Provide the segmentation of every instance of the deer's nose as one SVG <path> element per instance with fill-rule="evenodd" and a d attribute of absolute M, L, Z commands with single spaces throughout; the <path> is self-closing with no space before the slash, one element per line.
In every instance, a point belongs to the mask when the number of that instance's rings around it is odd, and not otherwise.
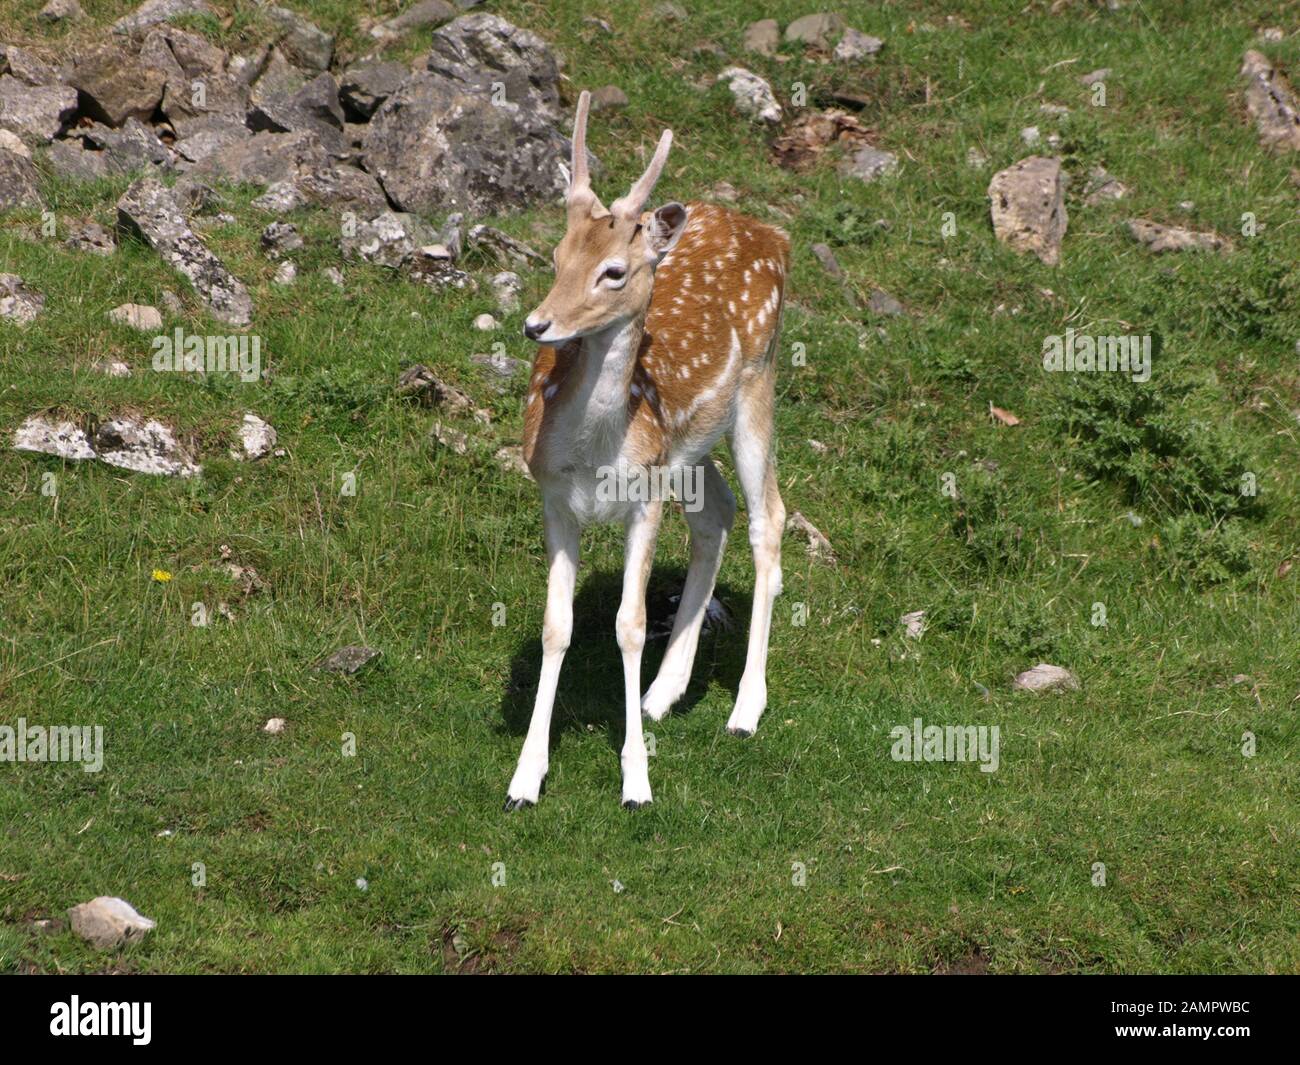
<path fill-rule="evenodd" d="M 526 320 L 524 324 L 523 331 L 526 337 L 531 340 L 536 340 L 545 333 L 551 324 L 549 321 L 539 322 L 534 322 L 530 320 Z"/>

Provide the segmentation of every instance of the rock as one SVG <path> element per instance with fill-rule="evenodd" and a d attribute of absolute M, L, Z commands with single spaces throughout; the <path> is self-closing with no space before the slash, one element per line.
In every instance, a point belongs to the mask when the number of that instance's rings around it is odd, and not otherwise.
<path fill-rule="evenodd" d="M 499 467 L 506 472 L 520 474 L 530 481 L 534 479 L 523 457 L 522 447 L 518 445 L 508 445 L 500 448 L 494 453 L 494 459 Z"/>
<path fill-rule="evenodd" d="M 325 168 L 329 163 L 325 148 L 319 136 L 311 129 L 290 133 L 260 132 L 232 146 L 226 151 L 213 152 L 194 165 L 193 172 L 196 176 L 211 179 L 215 178 L 264 186 L 296 178 L 304 171 Z"/>
<path fill-rule="evenodd" d="M 431 438 L 441 446 L 449 449 L 459 455 L 465 455 L 469 449 L 469 438 L 465 432 L 444 425 L 440 422 L 436 422 L 433 426 L 431 432 Z"/>
<path fill-rule="evenodd" d="M 490 314 L 485 313 L 476 316 L 473 322 L 474 328 L 481 331 L 491 331 L 496 329 L 498 324 L 495 318 Z"/>
<path fill-rule="evenodd" d="M 276 259 L 289 252 L 299 250 L 304 247 L 304 242 L 296 227 L 290 223 L 280 222 L 273 222 L 263 229 L 260 240 L 262 248 L 270 258 Z"/>
<path fill-rule="evenodd" d="M 823 112 L 807 110 L 800 114 L 785 132 L 774 140 L 772 150 L 778 164 L 787 169 L 801 172 L 812 169 L 831 145 L 836 145 L 849 154 L 869 145 L 869 131 L 857 118 L 840 109 L 829 109 Z"/>
<path fill-rule="evenodd" d="M 1041 139 L 1041 132 L 1037 126 L 1029 126 L 1024 128 L 1020 132 L 1020 139 L 1027 145 L 1031 146 L 1038 143 Z"/>
<path fill-rule="evenodd" d="M 1144 219 L 1131 219 L 1126 222 L 1130 234 L 1149 251 L 1156 254 L 1189 250 L 1203 250 L 1224 252 L 1233 250 L 1231 242 L 1213 232 L 1198 232 L 1178 227 L 1164 226 Z"/>
<path fill-rule="evenodd" d="M 321 271 L 322 276 L 330 283 L 339 288 L 344 288 L 344 277 L 341 271 L 335 267 L 327 267 Z"/>
<path fill-rule="evenodd" d="M 51 0 L 41 9 L 37 16 L 48 22 L 77 21 L 85 19 L 85 13 L 77 0 Z"/>
<path fill-rule="evenodd" d="M 277 44 L 289 60 L 301 68 L 314 74 L 328 70 L 333 55 L 335 39 L 316 25 L 297 13 L 278 6 L 271 6 L 264 9 L 264 14 L 283 35 Z"/>
<path fill-rule="evenodd" d="M 97 123 L 77 126 L 74 136 L 52 142 L 47 156 L 51 165 L 59 175 L 85 180 L 108 176 L 130 174 L 142 171 L 169 172 L 174 168 L 176 156 L 157 136 L 152 129 L 134 118 L 129 118 L 119 130 Z"/>
<path fill-rule="evenodd" d="M 877 288 L 872 290 L 868 302 L 868 309 L 873 313 L 883 316 L 899 316 L 906 313 L 903 305 L 886 291 Z"/>
<path fill-rule="evenodd" d="M 293 65 L 279 48 L 273 46 L 267 52 L 264 60 L 247 71 L 244 76 L 251 79 L 249 102 L 256 107 L 293 95 L 309 80 Z"/>
<path fill-rule="evenodd" d="M 618 87 L 614 85 L 607 85 L 592 91 L 590 103 L 591 110 L 595 112 L 621 109 L 628 106 L 629 100 L 625 93 Z"/>
<path fill-rule="evenodd" d="M 156 922 L 141 915 L 125 900 L 115 897 L 100 896 L 88 902 L 72 907 L 68 912 L 72 931 L 100 950 L 109 950 L 132 944 L 141 940 L 156 926 Z"/>
<path fill-rule="evenodd" d="M 128 415 L 123 415 L 99 422 L 91 435 L 91 445 L 100 461 L 123 469 L 156 475 L 189 477 L 200 473 L 201 469 L 178 443 L 171 429 L 157 420 Z"/>
<path fill-rule="evenodd" d="M 0 147 L 0 212 L 23 208 L 40 208 L 41 202 L 38 187 L 38 173 L 29 158 Z"/>
<path fill-rule="evenodd" d="M 903 614 L 899 619 L 900 624 L 905 626 L 907 638 L 920 640 L 926 628 L 925 613 L 924 609 Z"/>
<path fill-rule="evenodd" d="M 968 166 L 973 169 L 982 169 L 988 164 L 989 160 L 987 155 L 977 147 L 973 146 L 967 150 L 966 161 Z"/>
<path fill-rule="evenodd" d="M 1017 675 L 1013 682 L 1013 689 L 1039 692 L 1048 691 L 1070 691 L 1079 690 L 1080 686 L 1076 677 L 1067 669 L 1044 663 L 1040 663 L 1031 669 Z"/>
<path fill-rule="evenodd" d="M 502 271 L 493 276 L 491 280 L 491 284 L 499 310 L 504 316 L 518 312 L 520 308 L 520 299 L 522 291 L 522 282 L 518 274 L 510 271 Z"/>
<path fill-rule="evenodd" d="M 345 259 L 358 259 L 394 269 L 398 269 L 414 261 L 421 247 L 435 242 L 435 235 L 430 227 L 412 214 L 386 211 L 369 221 L 357 224 L 350 235 L 346 234 L 341 238 L 341 250 Z"/>
<path fill-rule="evenodd" d="M 163 324 L 161 314 L 156 307 L 129 303 L 118 306 L 109 312 L 109 317 L 114 323 L 125 325 L 141 331 L 151 331 L 155 332 L 161 329 Z"/>
<path fill-rule="evenodd" d="M 161 108 L 180 139 L 198 130 L 243 125 L 250 100 L 250 87 L 239 72 L 228 70 L 226 54 L 197 35 L 166 26 L 151 30 L 141 47 L 140 61 L 162 71 L 165 79 Z"/>
<path fill-rule="evenodd" d="M 317 206 L 354 212 L 359 218 L 372 218 L 389 209 L 388 200 L 376 179 L 365 172 L 349 165 L 317 168 L 301 167 L 296 183 L 297 187 L 308 202 Z"/>
<path fill-rule="evenodd" d="M 397 36 L 409 30 L 440 24 L 456 17 L 458 13 L 456 7 L 445 0 L 422 0 L 396 16 L 376 25 L 369 31 L 371 37 L 380 40 Z"/>
<path fill-rule="evenodd" d="M 553 52 L 541 37 L 492 14 L 471 14 L 459 18 L 433 32 L 430 52 L 426 61 L 426 70 L 457 86 L 460 91 L 473 90 L 474 94 L 491 93 L 494 83 L 503 86 L 504 101 L 555 122 L 562 117 L 559 94 L 559 65 Z"/>
<path fill-rule="evenodd" d="M 79 221 L 75 220 L 69 223 L 67 236 L 63 244 L 70 249 L 100 255 L 112 255 L 116 249 L 116 242 L 111 230 L 93 221 Z"/>
<path fill-rule="evenodd" d="M 727 203 L 733 203 L 737 202 L 739 198 L 739 194 L 735 187 L 728 182 L 724 181 L 719 181 L 713 187 L 710 193 L 712 197 Z"/>
<path fill-rule="evenodd" d="M 242 460 L 256 460 L 264 457 L 274 449 L 277 443 L 277 434 L 274 428 L 255 414 L 247 411 L 243 416 L 239 432 L 240 436 L 240 448 L 238 452 L 232 451 L 232 457 Z"/>
<path fill-rule="evenodd" d="M 91 369 L 106 376 L 113 377 L 130 377 L 132 372 L 130 366 L 123 361 L 112 359 L 99 359 L 91 364 Z"/>
<path fill-rule="evenodd" d="M 251 201 L 251 205 L 257 209 L 276 214 L 284 214 L 303 206 L 308 202 L 295 180 L 278 181 L 268 187 L 265 193 Z"/>
<path fill-rule="evenodd" d="M 345 111 L 354 121 L 368 121 L 381 104 L 392 95 L 406 78 L 409 72 L 402 64 L 369 58 L 351 66 L 342 74 L 339 84 L 340 97 Z"/>
<path fill-rule="evenodd" d="M 850 62 L 857 61 L 877 55 L 883 48 L 885 42 L 881 39 L 861 32 L 853 28 L 847 28 L 832 53 L 835 59 L 842 62 Z"/>
<path fill-rule="evenodd" d="M 477 286 L 472 275 L 456 268 L 446 254 L 428 254 L 429 250 L 446 252 L 441 245 L 429 245 L 422 249 L 418 255 L 407 265 L 407 276 L 411 281 L 440 289 L 450 288 L 475 290 Z"/>
<path fill-rule="evenodd" d="M 185 275 L 215 317 L 226 323 L 239 326 L 249 324 L 253 311 L 252 301 L 245 287 L 198 238 L 188 226 L 174 196 L 154 178 L 142 178 L 133 183 L 117 202 L 119 228 L 137 233 L 174 268 Z"/>
<path fill-rule="evenodd" d="M 129 34 L 170 20 L 179 16 L 196 14 L 216 17 L 216 13 L 205 0 L 146 0 L 135 12 L 116 21 L 112 27 L 113 33 L 121 35 Z"/>
<path fill-rule="evenodd" d="M 17 46 L 0 44 L 0 74 L 9 74 L 19 81 L 32 86 L 46 86 L 57 83 L 59 79 L 58 73 L 55 69 L 28 50 Z"/>
<path fill-rule="evenodd" d="M 282 734 L 285 730 L 287 723 L 284 718 L 274 717 L 267 720 L 263 726 L 262 730 L 268 734 L 277 735 Z"/>
<path fill-rule="evenodd" d="M 1247 80 L 1246 97 L 1247 110 L 1255 122 L 1261 142 L 1267 147 L 1289 150 L 1300 150 L 1300 100 L 1282 75 L 1275 71 L 1265 56 L 1254 50 L 1247 50 L 1240 73 Z"/>
<path fill-rule="evenodd" d="M 350 645 L 336 650 L 313 667 L 316 671 L 339 673 L 354 675 L 371 662 L 381 655 L 381 651 L 358 645 Z"/>
<path fill-rule="evenodd" d="M 665 0 L 654 6 L 652 13 L 655 18 L 661 21 L 672 23 L 687 21 L 688 13 L 681 5 L 670 0 Z"/>
<path fill-rule="evenodd" d="M 248 123 L 253 130 L 286 133 L 310 131 L 317 135 L 328 152 L 339 158 L 347 153 L 342 132 L 344 125 L 344 114 L 338 98 L 338 88 L 331 74 L 322 73 L 300 88 L 290 98 L 280 97 L 254 106 L 249 110 Z"/>
<path fill-rule="evenodd" d="M 279 265 L 273 277 L 273 283 L 281 287 L 289 286 L 295 283 L 297 278 L 298 272 L 296 264 L 291 261 L 286 260 Z"/>
<path fill-rule="evenodd" d="M 783 113 L 768 82 L 752 72 L 740 67 L 732 66 L 722 71 L 717 80 L 728 84 L 738 110 L 752 119 L 772 124 L 779 124 Z"/>
<path fill-rule="evenodd" d="M 1109 78 L 1112 72 L 1110 68 L 1099 68 L 1079 77 L 1079 81 L 1084 85 L 1090 87 Z"/>
<path fill-rule="evenodd" d="M 8 130 L 30 143 L 47 144 L 76 116 L 78 97 L 76 89 L 63 85 L 29 86 L 10 75 L 0 75 L 0 128 Z"/>
<path fill-rule="evenodd" d="M 828 275 L 838 279 L 845 276 L 842 268 L 830 247 L 824 243 L 814 243 L 810 249 Z"/>
<path fill-rule="evenodd" d="M 842 17 L 834 13 L 818 13 L 804 16 L 795 20 L 786 27 L 785 40 L 792 43 L 801 43 L 828 51 L 835 36 L 846 29 L 846 25 Z"/>
<path fill-rule="evenodd" d="M 241 121 L 217 117 L 205 120 L 186 122 L 174 144 L 174 151 L 179 160 L 192 164 L 202 164 L 213 157 L 222 158 L 240 151 L 242 145 L 253 137 L 252 131 Z"/>
<path fill-rule="evenodd" d="M 1068 224 L 1068 217 L 1064 201 L 1064 187 L 1059 159 L 1031 156 L 995 174 L 988 188 L 994 232 L 997 239 L 1021 252 L 1032 252 L 1046 265 L 1053 266 L 1059 264 L 1061 243 Z"/>
<path fill-rule="evenodd" d="M 500 230 L 490 226 L 479 224 L 470 228 L 466 236 L 467 247 L 473 251 L 503 267 L 515 266 L 527 268 L 533 265 L 544 265 L 546 261 L 542 255 L 526 244 L 511 237 Z"/>
<path fill-rule="evenodd" d="M 54 420 L 42 415 L 33 415 L 25 420 L 15 432 L 13 442 L 14 450 L 46 454 L 72 461 L 90 460 L 96 457 L 88 436 L 84 430 L 70 420 Z M 4 275 L 0 275 L 0 286 L 2 286 Z M 4 301 L 0 295 L 0 305 Z"/>
<path fill-rule="evenodd" d="M 781 36 L 778 22 L 774 19 L 763 19 L 746 25 L 742 38 L 742 46 L 745 51 L 766 56 L 774 55 L 779 45 Z"/>
<path fill-rule="evenodd" d="M 1104 202 L 1120 200 L 1129 194 L 1130 188 L 1111 175 L 1103 167 L 1093 167 L 1090 171 L 1089 182 L 1084 191 L 1084 203 L 1090 206 L 1097 206 Z"/>
<path fill-rule="evenodd" d="M 478 366 L 482 367 L 499 380 L 499 386 L 529 371 L 530 364 L 520 359 L 510 357 L 500 352 L 488 354 L 483 352 L 471 356 L 471 363 Z M 503 391 L 503 386 L 497 389 Z"/>
<path fill-rule="evenodd" d="M 847 176 L 855 177 L 867 183 L 873 182 L 881 176 L 896 171 L 898 164 L 897 156 L 893 153 L 868 146 L 864 146 L 856 150 L 850 158 L 845 161 L 840 171 Z"/>
<path fill-rule="evenodd" d="M 113 127 L 121 126 L 129 116 L 147 122 L 162 102 L 166 78 L 165 71 L 141 61 L 115 42 L 104 42 L 74 54 L 64 72 L 64 81 L 80 92 L 85 110 L 97 120 Z"/>
<path fill-rule="evenodd" d="M 24 326 L 28 325 L 43 311 L 45 304 L 45 296 L 28 286 L 18 275 L 7 273 L 0 273 L 0 318 Z"/>
<path fill-rule="evenodd" d="M 7 129 L 0 129 L 0 150 L 6 151 L 31 161 L 31 151 L 18 135 Z"/>
<path fill-rule="evenodd" d="M 784 532 L 801 535 L 806 538 L 808 555 L 815 560 L 835 563 L 835 556 L 829 540 L 798 511 L 794 511 L 787 519 Z"/>
<path fill-rule="evenodd" d="M 168 313 L 174 317 L 178 317 L 184 314 L 185 310 L 184 304 L 176 294 L 169 290 L 163 290 L 161 300 Z"/>

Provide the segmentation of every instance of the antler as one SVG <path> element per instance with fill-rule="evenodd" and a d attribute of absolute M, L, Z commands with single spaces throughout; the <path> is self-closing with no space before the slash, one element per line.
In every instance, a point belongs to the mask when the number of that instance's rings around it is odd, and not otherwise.
<path fill-rule="evenodd" d="M 586 140 L 586 130 L 590 104 L 590 92 L 583 90 L 579 97 L 572 140 L 572 148 L 569 189 L 567 195 L 567 202 L 571 215 L 576 213 L 581 216 L 601 217 L 609 214 L 591 188 L 587 159 Z"/>
<path fill-rule="evenodd" d="M 654 155 L 646 171 L 632 187 L 628 194 L 616 201 L 612 206 L 611 211 L 616 216 L 626 218 L 637 218 L 649 197 L 663 170 L 671 147 L 673 135 L 671 130 L 664 130 Z"/>

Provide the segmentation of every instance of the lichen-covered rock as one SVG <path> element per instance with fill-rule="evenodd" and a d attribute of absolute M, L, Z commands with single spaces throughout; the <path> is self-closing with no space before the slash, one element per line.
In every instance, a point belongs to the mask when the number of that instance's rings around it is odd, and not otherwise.
<path fill-rule="evenodd" d="M 215 12 L 205 0 L 145 0 L 136 11 L 117 20 L 113 25 L 112 29 L 115 34 L 124 35 L 133 33 L 170 20 L 182 15 L 198 14 L 215 16 Z"/>
<path fill-rule="evenodd" d="M 1241 74 L 1247 81 L 1246 97 L 1247 109 L 1255 121 L 1261 142 L 1270 147 L 1300 151 L 1300 100 L 1281 74 L 1274 69 L 1265 56 L 1252 49 L 1245 53 Z"/>
<path fill-rule="evenodd" d="M 1126 223 L 1130 234 L 1149 251 L 1156 254 L 1181 251 L 1231 251 L 1232 243 L 1214 232 L 1198 232 L 1179 227 L 1163 225 L 1142 219 L 1131 219 Z"/>
<path fill-rule="evenodd" d="M 995 174 L 988 188 L 994 232 L 997 238 L 1018 251 L 1031 252 L 1047 265 L 1053 266 L 1059 264 L 1061 243 L 1068 224 L 1060 159 L 1031 156 Z"/>
<path fill-rule="evenodd" d="M 76 90 L 65 85 L 30 86 L 7 74 L 0 75 L 0 127 L 10 131 L 29 143 L 46 144 L 59 134 L 74 117 L 77 110 L 78 98 Z"/>
<path fill-rule="evenodd" d="M 346 259 L 361 260 L 398 270 L 414 261 L 422 247 L 436 241 L 436 235 L 430 227 L 411 213 L 384 211 L 371 220 L 359 223 L 341 238 L 341 251 Z"/>
<path fill-rule="evenodd" d="M 724 69 L 718 77 L 718 82 L 726 82 L 735 102 L 737 109 L 752 119 L 771 124 L 780 124 L 783 113 L 768 82 L 758 75 L 742 67 L 733 66 Z"/>
<path fill-rule="evenodd" d="M 20 208 L 35 208 L 41 205 L 38 187 L 38 174 L 30 159 L 15 152 L 0 148 L 0 212 Z"/>
<path fill-rule="evenodd" d="M 29 324 L 43 311 L 45 303 L 45 295 L 29 287 L 18 274 L 0 273 L 0 319 L 12 322 L 22 326 Z"/>

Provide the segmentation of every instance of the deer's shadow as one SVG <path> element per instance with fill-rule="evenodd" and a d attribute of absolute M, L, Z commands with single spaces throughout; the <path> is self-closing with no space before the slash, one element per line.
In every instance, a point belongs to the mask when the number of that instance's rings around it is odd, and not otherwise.
<path fill-rule="evenodd" d="M 575 596 L 573 631 L 560 676 L 551 729 L 551 748 L 563 732 L 585 732 L 591 727 L 604 726 L 614 749 L 621 747 L 625 729 L 623 664 L 615 635 L 615 621 L 622 594 L 622 572 L 612 570 L 591 573 L 582 581 Z M 752 593 L 719 584 L 712 593 L 730 613 L 730 626 L 707 624 L 700 637 L 688 690 L 672 708 L 672 715 L 689 714 L 715 681 L 730 691 L 734 702 L 745 660 Z M 686 575 L 682 566 L 653 571 L 647 589 L 647 641 L 641 663 L 641 695 L 653 682 L 668 644 L 669 619 L 678 607 L 671 597 L 680 596 Z M 501 698 L 501 727 L 506 733 L 523 737 L 527 730 L 537 690 L 542 657 L 540 616 L 536 635 L 525 640 L 512 656 L 510 676 Z"/>

